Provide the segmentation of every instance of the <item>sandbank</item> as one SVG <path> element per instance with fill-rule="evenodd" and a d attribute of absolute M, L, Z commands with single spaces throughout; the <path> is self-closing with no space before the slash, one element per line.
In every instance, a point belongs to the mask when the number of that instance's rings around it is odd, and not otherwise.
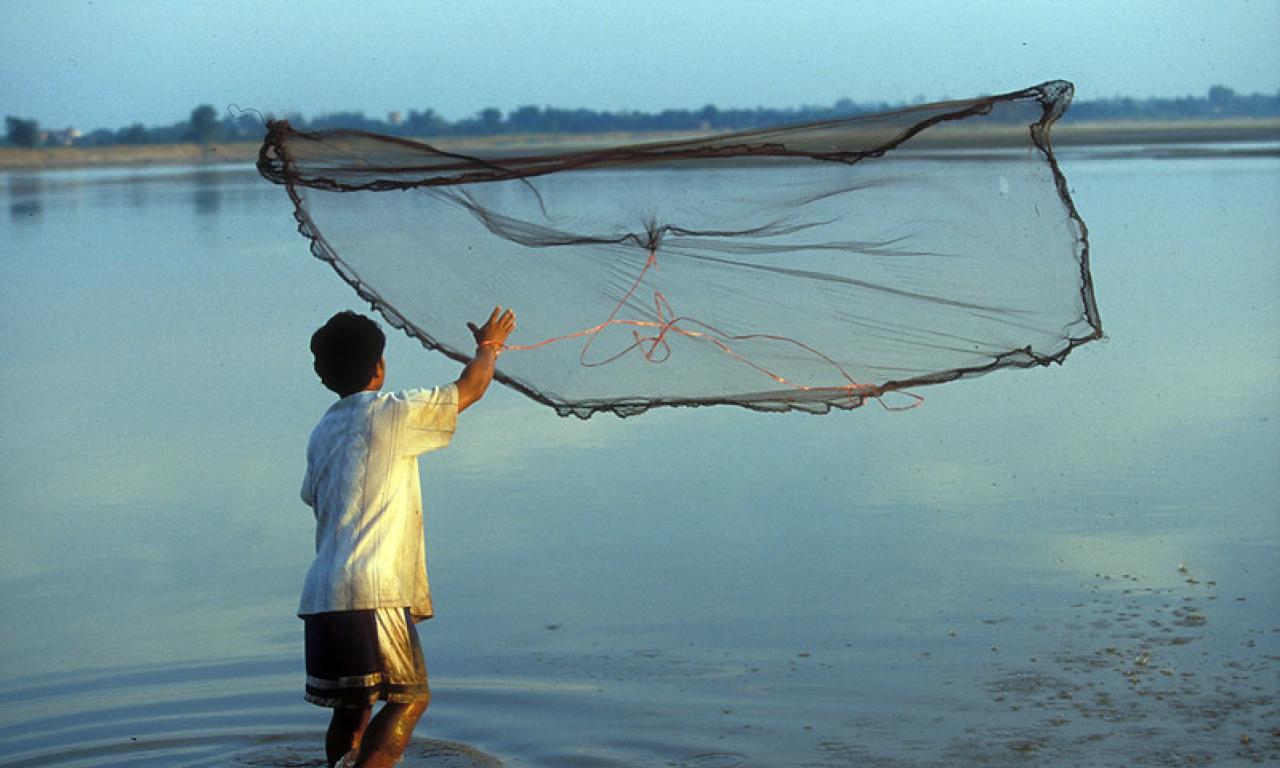
<path fill-rule="evenodd" d="M 96 147 L 0 148 L 0 170 L 32 171 L 84 167 L 242 164 L 255 162 L 260 143 L 256 142 L 193 144 L 121 145 Z M 1280 142 L 1280 119 L 1242 119 L 1164 122 L 1148 121 L 1073 122 L 1068 118 L 1053 128 L 1053 142 L 1056 147 L 1253 143 Z M 529 134 L 469 137 L 427 137 L 420 139 L 441 149 L 465 153 L 506 155 L 529 152 L 586 150 L 628 143 L 663 141 L 702 135 L 688 132 L 615 132 L 595 134 Z M 953 128 L 921 134 L 912 141 L 921 148 L 946 149 L 996 148 L 1020 145 L 1025 139 L 1025 128 L 1019 126 L 970 128 L 959 124 Z"/>

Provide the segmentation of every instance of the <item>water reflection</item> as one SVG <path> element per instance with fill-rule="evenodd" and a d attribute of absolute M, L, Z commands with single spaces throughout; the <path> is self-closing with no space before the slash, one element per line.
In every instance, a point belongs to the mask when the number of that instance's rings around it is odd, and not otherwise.
<path fill-rule="evenodd" d="M 196 171 L 191 177 L 193 184 L 192 200 L 197 214 L 205 216 L 213 216 L 219 213 L 221 205 L 223 174 L 217 170 L 209 169 L 202 169 Z"/>
<path fill-rule="evenodd" d="M 238 208 L 251 209 L 265 200 L 280 201 L 278 190 L 261 178 L 252 167 L 211 165 L 190 168 L 103 168 L 0 174 L 0 199 L 8 209 L 11 221 L 30 220 L 42 215 L 47 217 L 53 209 L 74 210 L 89 204 L 88 213 L 124 206 L 153 218 L 159 208 L 185 204 L 201 219 L 225 218 L 232 203 Z"/>
<path fill-rule="evenodd" d="M 30 220 L 39 215 L 42 210 L 42 181 L 39 175 L 24 175 L 10 176 L 7 192 L 10 199 L 9 210 L 11 219 L 20 222 Z"/>
<path fill-rule="evenodd" d="M 122 188 L 123 196 L 131 209 L 140 210 L 146 209 L 152 203 L 151 194 L 151 185 L 145 183 L 135 182 L 129 182 L 118 186 Z"/>

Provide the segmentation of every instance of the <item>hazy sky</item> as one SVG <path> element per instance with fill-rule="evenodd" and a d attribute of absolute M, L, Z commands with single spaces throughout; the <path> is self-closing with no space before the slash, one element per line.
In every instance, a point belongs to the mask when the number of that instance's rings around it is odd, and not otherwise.
<path fill-rule="evenodd" d="M 137 0 L 0 0 L 0 113 L 37 118 L 44 127 L 118 128 L 138 120 L 151 126 L 184 120 L 198 103 L 251 107 L 271 113 L 361 110 L 372 116 L 429 107 L 453 120 L 493 105 L 505 111 L 524 105 L 653 110 L 669 108 L 830 105 L 839 98 L 891 102 L 996 93 L 1060 77 L 1077 83 L 1077 98 L 1202 95 L 1215 83 L 1244 92 L 1275 93 L 1280 87 L 1280 0 L 1107 0 L 898 2 L 894 0 L 719 0 L 417 1 Z"/>

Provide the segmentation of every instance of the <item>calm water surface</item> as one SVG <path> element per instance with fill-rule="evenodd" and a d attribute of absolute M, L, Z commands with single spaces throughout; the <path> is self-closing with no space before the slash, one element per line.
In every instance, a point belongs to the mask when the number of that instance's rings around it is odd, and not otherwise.
<path fill-rule="evenodd" d="M 1095 278 L 1107 341 L 1078 349 L 1062 368 L 1009 372 L 922 391 L 924 408 L 893 414 L 874 406 L 829 416 L 765 415 L 726 408 L 650 412 L 634 419 L 565 420 L 502 389 L 464 416 L 453 446 L 424 460 L 429 560 L 438 617 L 421 628 L 435 695 L 413 764 L 543 766 L 1004 766 L 1250 765 L 1280 758 L 1280 158 L 1104 158 L 1080 153 L 1062 159 L 1092 237 Z M 317 765 L 327 713 L 301 701 L 301 623 L 292 615 L 312 544 L 311 514 L 297 499 L 306 434 L 331 400 L 312 376 L 305 340 L 336 309 L 362 307 L 293 230 L 285 195 L 244 168 L 50 172 L 0 176 L 0 424 L 0 607 L 0 765 Z M 389 387 L 452 381 L 458 367 L 397 336 L 388 345 Z M 475 320 L 503 296 L 476 296 Z"/>

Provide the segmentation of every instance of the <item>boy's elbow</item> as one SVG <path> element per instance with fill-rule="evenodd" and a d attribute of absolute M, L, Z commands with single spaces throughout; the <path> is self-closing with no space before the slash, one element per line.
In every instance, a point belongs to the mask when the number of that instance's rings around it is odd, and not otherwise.
<path fill-rule="evenodd" d="M 456 382 L 457 396 L 457 411 L 460 413 L 482 398 L 486 389 L 481 382 L 470 380 L 464 378 Z"/>

